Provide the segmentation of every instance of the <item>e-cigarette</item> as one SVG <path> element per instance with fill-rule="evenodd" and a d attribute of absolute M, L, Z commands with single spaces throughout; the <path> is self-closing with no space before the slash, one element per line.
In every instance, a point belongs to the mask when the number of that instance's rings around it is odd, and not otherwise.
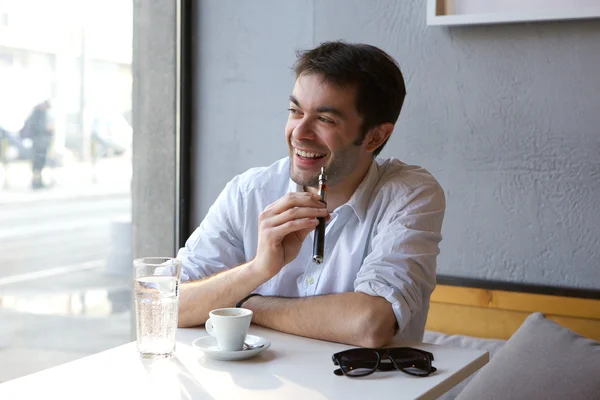
<path fill-rule="evenodd" d="M 313 248 L 313 262 L 317 264 L 321 264 L 323 262 L 325 237 L 326 219 L 325 217 L 319 217 L 318 219 L 319 223 L 315 230 Z M 319 178 L 319 195 L 321 196 L 321 200 L 326 204 L 327 182 L 327 177 L 324 169 L 322 166 L 321 171 Z"/>

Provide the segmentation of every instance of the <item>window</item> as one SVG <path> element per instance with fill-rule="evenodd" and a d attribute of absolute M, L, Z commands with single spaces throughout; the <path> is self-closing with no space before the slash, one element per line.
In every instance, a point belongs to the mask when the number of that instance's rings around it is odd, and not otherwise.
<path fill-rule="evenodd" d="M 0 0 L 0 173 L 0 360 L 0 383 L 131 341 L 131 263 L 132 257 L 131 228 L 132 146 L 134 131 L 132 121 L 132 83 L 133 1 L 127 0 Z"/>

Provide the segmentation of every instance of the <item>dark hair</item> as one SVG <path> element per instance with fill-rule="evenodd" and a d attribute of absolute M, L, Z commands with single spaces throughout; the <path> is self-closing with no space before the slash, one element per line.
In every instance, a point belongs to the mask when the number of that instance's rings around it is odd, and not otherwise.
<path fill-rule="evenodd" d="M 334 42 L 324 42 L 314 49 L 298 52 L 294 69 L 297 78 L 304 74 L 314 74 L 322 76 L 324 81 L 342 86 L 352 86 L 356 88 L 356 110 L 363 119 L 361 130 L 361 136 L 354 144 L 360 145 L 370 129 L 383 123 L 396 123 L 406 95 L 406 91 L 403 77 L 399 67 L 395 60 L 382 50 L 374 46 L 365 44 L 351 44 L 340 41 Z M 381 146 L 374 151 L 374 156 L 378 155 L 388 141 L 386 140 Z"/>

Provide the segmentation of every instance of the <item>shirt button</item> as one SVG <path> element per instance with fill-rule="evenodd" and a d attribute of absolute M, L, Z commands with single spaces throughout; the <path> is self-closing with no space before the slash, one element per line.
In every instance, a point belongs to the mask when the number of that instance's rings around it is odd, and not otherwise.
<path fill-rule="evenodd" d="M 314 280 L 312 276 L 309 276 L 307 279 L 307 283 L 310 285 L 312 285 L 314 282 Z"/>

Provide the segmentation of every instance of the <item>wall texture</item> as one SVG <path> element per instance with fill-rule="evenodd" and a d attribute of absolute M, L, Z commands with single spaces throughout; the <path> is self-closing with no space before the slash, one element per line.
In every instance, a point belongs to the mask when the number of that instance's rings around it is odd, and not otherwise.
<path fill-rule="evenodd" d="M 329 40 L 342 39 L 352 42 L 365 42 L 381 47 L 397 59 L 406 77 L 408 96 L 394 134 L 382 156 L 393 156 L 428 168 L 444 186 L 448 202 L 438 274 L 581 288 L 600 288 L 600 122 L 600 20 L 450 28 L 426 27 L 424 0 L 334 0 L 282 2 L 277 0 L 233 1 L 204 0 L 198 6 L 195 165 L 195 197 L 194 226 L 198 223 L 227 181 L 249 167 L 268 164 L 285 155 L 284 128 L 288 95 L 293 85 L 292 65 L 295 51 Z"/>

